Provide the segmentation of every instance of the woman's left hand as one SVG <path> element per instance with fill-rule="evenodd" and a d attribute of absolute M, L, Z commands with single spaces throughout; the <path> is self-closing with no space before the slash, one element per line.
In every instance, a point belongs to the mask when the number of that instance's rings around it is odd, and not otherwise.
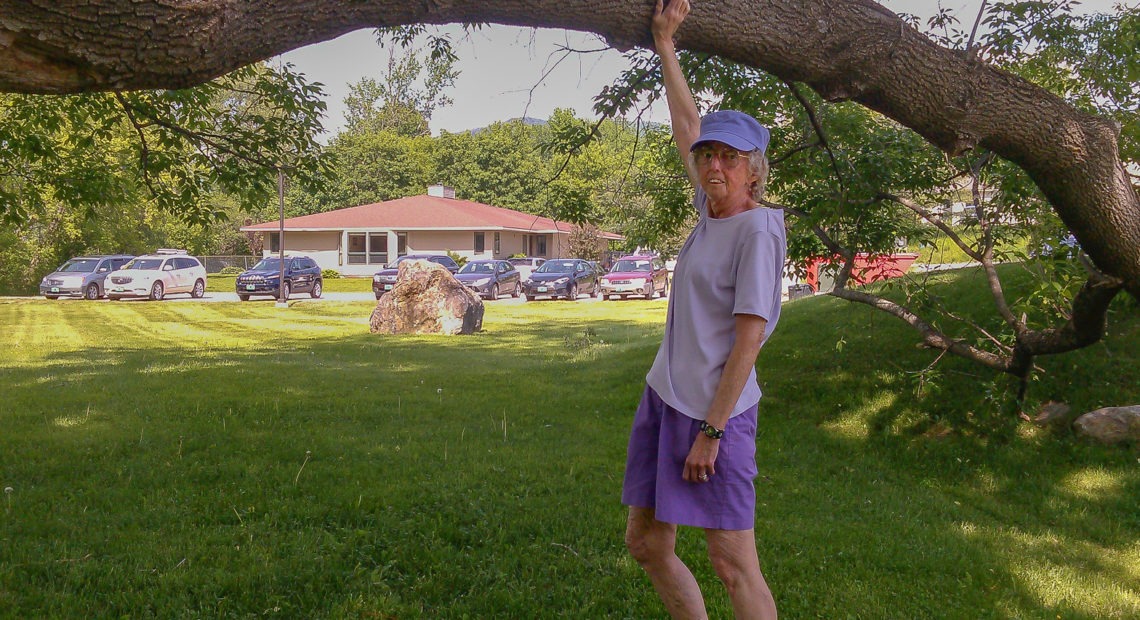
<path fill-rule="evenodd" d="M 719 440 L 711 439 L 702 433 L 698 433 L 686 459 L 683 471 L 683 477 L 687 482 L 700 483 L 708 482 L 711 477 L 715 475 L 715 463 L 719 450 Z"/>

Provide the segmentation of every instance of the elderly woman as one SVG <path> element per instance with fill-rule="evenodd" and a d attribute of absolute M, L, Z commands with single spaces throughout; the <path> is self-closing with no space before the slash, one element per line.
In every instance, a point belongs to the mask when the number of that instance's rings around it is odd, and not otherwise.
<path fill-rule="evenodd" d="M 666 8 L 658 0 L 652 24 L 655 46 L 660 57 L 674 138 L 696 191 L 694 202 L 700 218 L 678 255 L 663 341 L 647 378 L 647 385 L 632 426 L 622 500 L 630 507 L 625 542 L 674 618 L 706 618 L 704 601 L 695 577 L 675 553 L 677 525 L 704 528 L 711 564 L 729 592 L 736 618 L 776 618 L 775 604 L 760 569 L 754 536 L 757 414 L 761 391 L 756 380 L 755 363 L 759 350 L 776 325 L 780 311 L 782 276 L 786 246 L 782 211 L 759 207 L 769 167 L 765 154 L 770 132 L 750 116 L 736 111 L 718 111 L 701 118 L 676 56 L 673 37 L 689 10 L 689 0 L 672 0 Z"/>

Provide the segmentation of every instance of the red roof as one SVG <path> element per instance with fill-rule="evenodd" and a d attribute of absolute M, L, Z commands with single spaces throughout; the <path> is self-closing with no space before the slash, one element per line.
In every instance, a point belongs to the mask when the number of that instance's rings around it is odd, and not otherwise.
<path fill-rule="evenodd" d="M 470 201 L 433 196 L 425 194 L 285 219 L 284 228 L 288 231 L 329 231 L 349 229 L 440 230 L 506 230 L 536 233 L 570 233 L 574 225 L 544 217 Z M 240 231 L 278 231 L 280 224 L 277 220 L 241 227 Z M 602 238 L 620 240 L 623 236 L 603 231 Z"/>

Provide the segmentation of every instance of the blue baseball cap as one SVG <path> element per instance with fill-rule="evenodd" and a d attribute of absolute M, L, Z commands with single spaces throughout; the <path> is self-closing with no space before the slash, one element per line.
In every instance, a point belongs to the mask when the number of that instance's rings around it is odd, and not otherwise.
<path fill-rule="evenodd" d="M 735 110 L 723 110 L 707 114 L 701 119 L 700 134 L 691 147 L 691 152 L 703 143 L 713 141 L 723 143 L 740 151 L 749 151 L 758 150 L 762 153 L 766 151 L 770 136 L 769 131 L 750 115 Z"/>

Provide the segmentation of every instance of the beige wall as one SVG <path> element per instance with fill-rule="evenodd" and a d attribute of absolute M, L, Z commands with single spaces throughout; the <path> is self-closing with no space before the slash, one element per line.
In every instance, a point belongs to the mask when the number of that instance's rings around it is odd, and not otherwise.
<path fill-rule="evenodd" d="M 510 231 L 498 231 L 500 235 L 499 253 L 495 253 L 494 235 L 496 231 L 491 230 L 485 231 L 485 251 L 477 255 L 474 251 L 474 231 L 426 231 L 421 230 L 407 232 L 407 253 L 442 253 L 451 252 L 470 258 L 506 258 L 514 254 L 529 254 L 526 238 L 542 234 L 546 239 L 546 251 L 544 258 L 561 258 L 569 256 L 568 233 L 540 233 L 532 234 Z M 304 231 L 285 232 L 285 251 L 311 256 L 323 269 L 333 269 L 346 276 L 368 277 L 380 269 L 381 265 L 369 264 L 347 264 L 347 231 L 310 232 Z M 396 231 L 388 231 L 389 260 L 396 259 L 397 237 Z M 266 249 L 263 254 L 267 256 L 277 254 Z M 266 247 L 270 246 L 266 235 Z M 351 232 L 366 232 L 355 230 Z"/>

